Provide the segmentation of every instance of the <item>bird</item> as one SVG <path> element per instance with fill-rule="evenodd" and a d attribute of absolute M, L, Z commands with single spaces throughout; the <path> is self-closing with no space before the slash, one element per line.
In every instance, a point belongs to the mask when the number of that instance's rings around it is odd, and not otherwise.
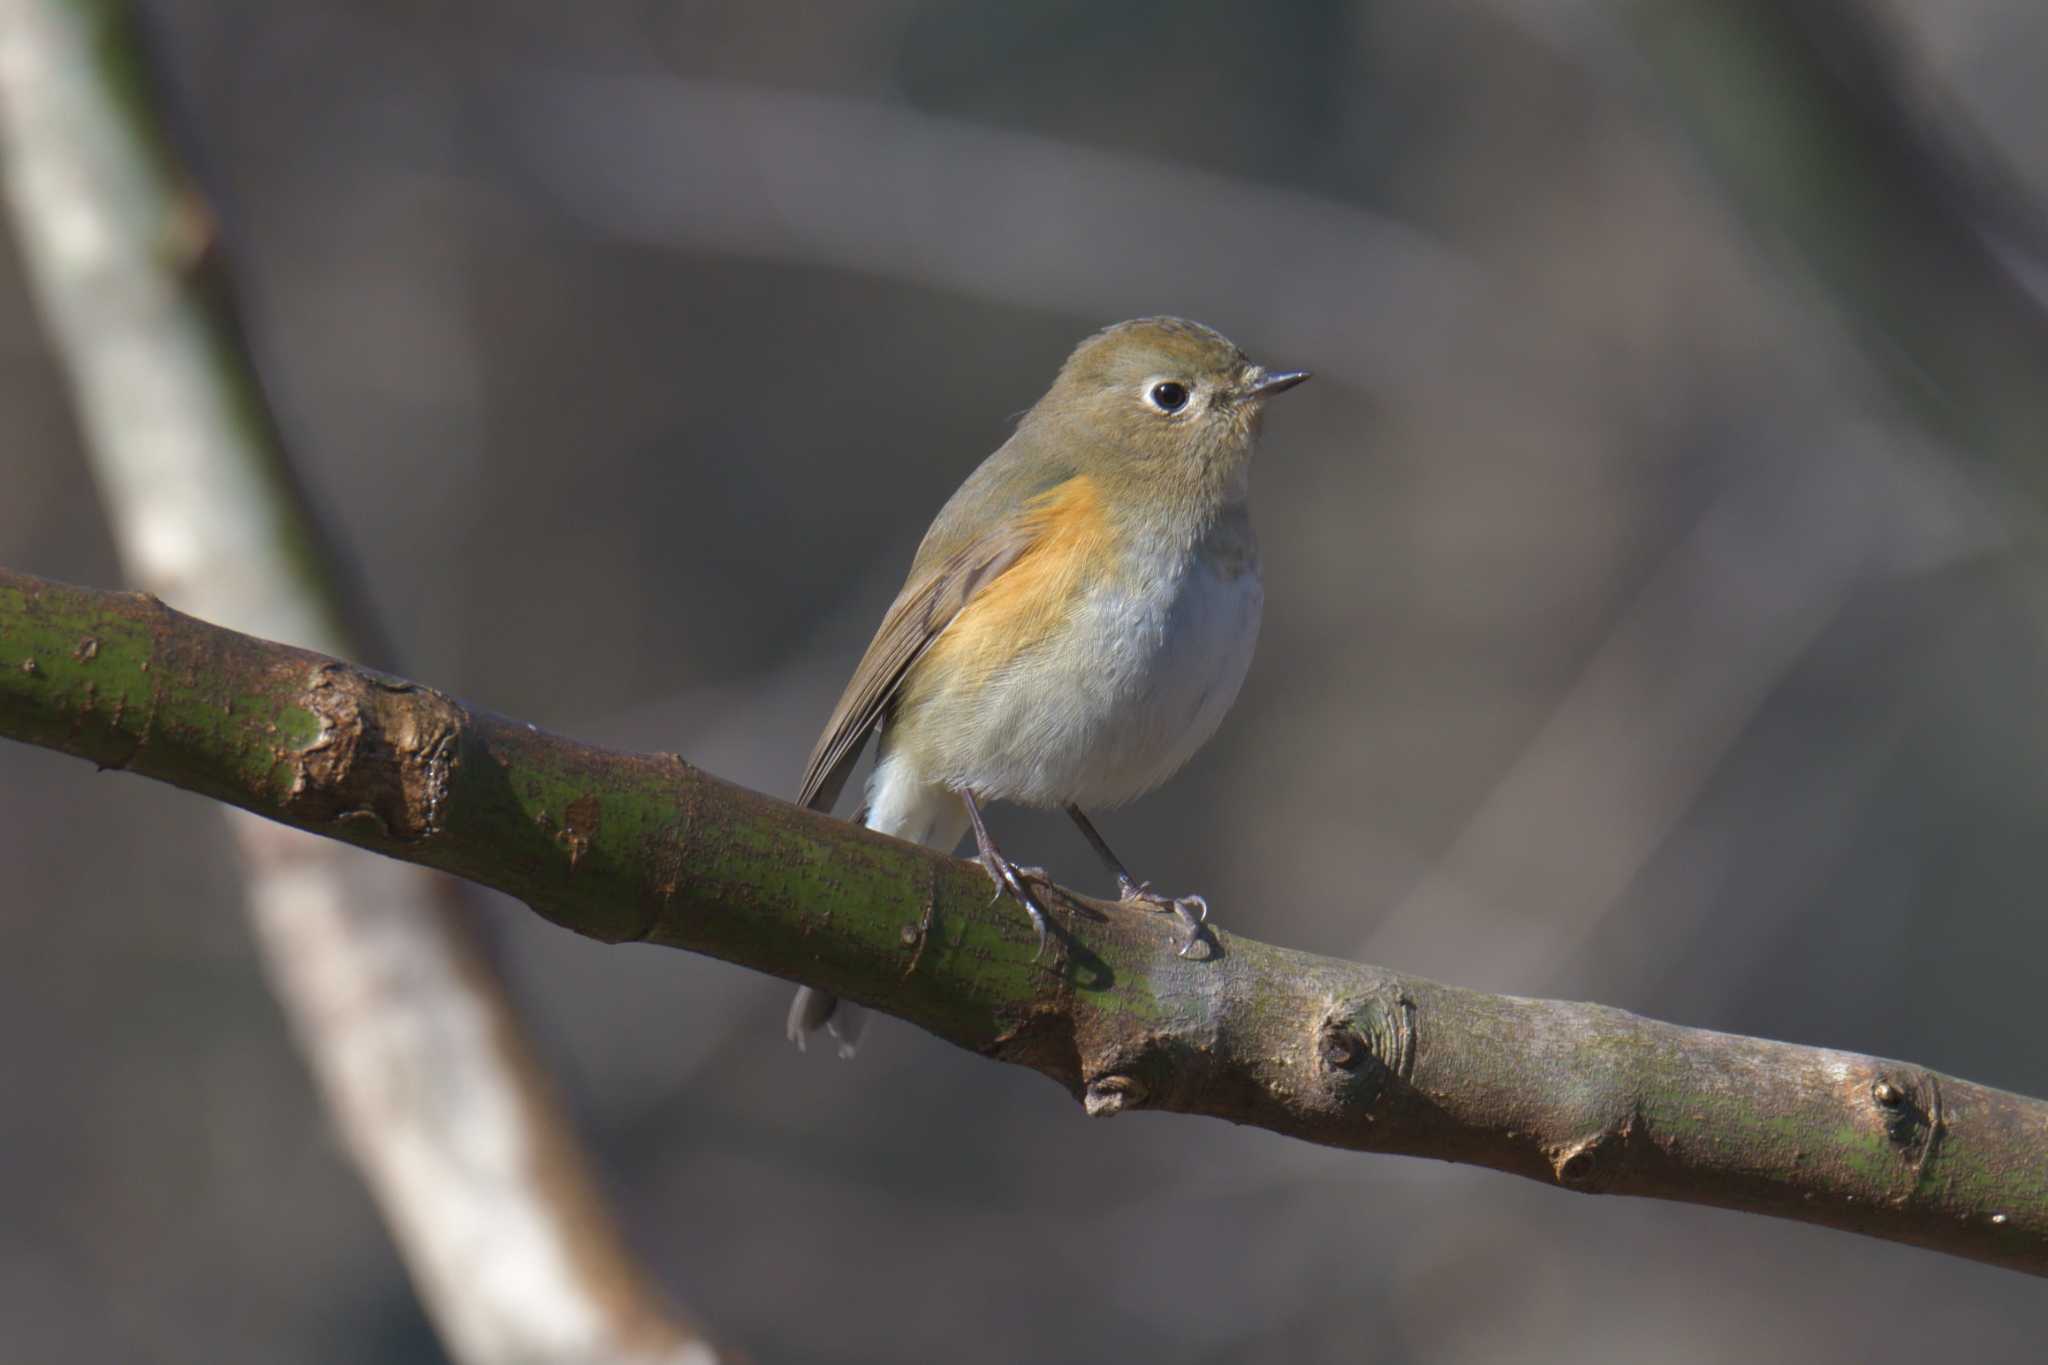
<path fill-rule="evenodd" d="M 982 807 L 996 801 L 1065 811 L 1116 881 L 1121 901 L 1173 914 L 1189 951 L 1201 936 L 1209 908 L 1200 895 L 1166 896 L 1131 875 L 1084 812 L 1128 803 L 1165 782 L 1213 735 L 1239 692 L 1254 651 L 1264 601 L 1259 556 L 1249 514 L 1249 472 L 1267 401 L 1310 378 L 1309 372 L 1263 368 L 1214 328 L 1164 315 L 1120 322 L 1082 339 L 1006 441 L 970 474 L 934 519 L 897 594 L 822 731 L 803 773 L 797 803 L 829 814 L 871 733 L 880 737 L 857 824 L 950 853 L 969 832 L 998 897 L 1010 896 L 1031 919 L 1043 954 L 1048 920 L 1032 884 L 1051 885 L 1042 869 L 1012 863 L 989 836 Z M 785 1029 L 799 1047 L 822 1026 L 850 1058 L 862 1033 L 863 1012 L 820 988 L 800 988 Z"/>

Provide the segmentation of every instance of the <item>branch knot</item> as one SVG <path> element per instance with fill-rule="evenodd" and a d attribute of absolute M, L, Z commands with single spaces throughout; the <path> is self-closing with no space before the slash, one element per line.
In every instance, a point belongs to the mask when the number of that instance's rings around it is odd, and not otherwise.
<path fill-rule="evenodd" d="M 1605 1131 L 1566 1144 L 1549 1153 L 1553 1174 L 1560 1185 L 1583 1192 L 1596 1193 L 1606 1188 L 1619 1168 L 1619 1158 L 1625 1142 L 1625 1132 Z"/>
<path fill-rule="evenodd" d="M 1337 1003 L 1325 1013 L 1314 1040 L 1313 1052 L 1325 1079 L 1347 1104 L 1367 1108 L 1376 1102 L 1390 1080 L 1407 1080 L 1414 1068 L 1416 1007 L 1413 1000 L 1397 990 L 1374 994 L 1357 1003 Z"/>
<path fill-rule="evenodd" d="M 1089 1082 L 1082 1102 L 1089 1117 L 1111 1117 L 1127 1108 L 1136 1108 L 1142 1104 L 1147 1093 L 1143 1085 L 1133 1077 L 1122 1075 L 1108 1075 Z"/>
<path fill-rule="evenodd" d="M 458 704 L 432 689 L 386 679 L 333 662 L 320 665 L 303 693 L 302 705 L 321 721 L 319 734 L 297 753 L 285 757 L 297 767 L 285 804 L 292 817 L 312 823 L 370 819 L 388 839 L 413 844 L 438 832 L 453 774 L 458 738 L 466 718 Z"/>

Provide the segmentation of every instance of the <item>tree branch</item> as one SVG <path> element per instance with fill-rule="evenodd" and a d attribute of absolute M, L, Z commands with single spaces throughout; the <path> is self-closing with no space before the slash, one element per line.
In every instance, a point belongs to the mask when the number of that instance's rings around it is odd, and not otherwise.
<path fill-rule="evenodd" d="M 656 1287 L 627 1247 L 517 1013 L 479 942 L 458 884 L 230 811 L 251 926 L 273 985 L 335 1121 L 451 1357 L 468 1365 L 575 1359 L 634 1365 L 712 1365 L 723 1356 Z M 335 559 L 297 480 L 236 323 L 214 218 L 171 150 L 130 7 L 119 0 L 0 0 L 0 166 L 16 239 L 52 343 L 66 370 L 114 539 L 132 578 L 220 620 L 337 652 L 363 653 L 368 614 L 338 590 Z M 74 642 L 79 664 L 92 666 L 97 645 Z M 177 723 L 150 708 L 148 725 Z"/>
<path fill-rule="evenodd" d="M 607 941 L 653 941 L 814 983 L 915 1023 L 962 1047 L 1045 1073 L 1101 1116 L 1141 1107 L 1211 1115 L 1320 1143 L 1478 1164 L 1575 1190 L 1665 1198 L 1793 1218 L 2048 1275 L 2048 1105 L 1897 1062 L 1678 1027 L 1601 1006 L 1488 995 L 1218 934 L 1205 961 L 1175 958 L 1172 929 L 1153 914 L 1073 897 L 1055 898 L 1056 948 L 1039 962 L 1025 918 L 991 902 L 978 868 L 730 785 L 672 756 L 612 753 L 464 706 L 429 688 L 197 622 L 148 597 L 72 588 L 0 570 L 0 733 L 181 786 L 296 827 L 498 887 L 562 926 Z"/>

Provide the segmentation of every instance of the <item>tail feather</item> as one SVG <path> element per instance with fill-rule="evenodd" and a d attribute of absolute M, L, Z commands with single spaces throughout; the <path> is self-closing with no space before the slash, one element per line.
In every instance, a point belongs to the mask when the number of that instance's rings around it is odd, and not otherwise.
<path fill-rule="evenodd" d="M 871 829 L 949 851 L 958 845 L 968 826 L 964 807 L 955 793 L 944 787 L 917 783 L 902 766 L 883 758 L 869 787 L 869 802 L 860 811 L 855 822 Z M 819 988 L 804 986 L 798 990 L 787 1017 L 786 1036 L 802 1051 L 810 1034 L 823 1027 L 835 1040 L 841 1058 L 854 1057 L 865 1024 L 866 1010 Z"/>
<path fill-rule="evenodd" d="M 813 987 L 800 987 L 791 1005 L 786 1026 L 787 1037 L 801 1051 L 806 1050 L 807 1036 L 822 1027 L 836 1040 L 840 1058 L 850 1059 L 855 1055 L 865 1023 L 866 1012 L 859 1006 Z"/>

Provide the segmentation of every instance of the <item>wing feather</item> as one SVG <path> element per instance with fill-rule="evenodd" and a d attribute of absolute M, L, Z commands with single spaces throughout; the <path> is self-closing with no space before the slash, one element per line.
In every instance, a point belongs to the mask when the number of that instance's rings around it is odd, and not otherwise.
<path fill-rule="evenodd" d="M 1040 522 L 1024 516 L 1001 525 L 958 550 L 906 585 L 890 608 L 827 723 L 806 767 L 797 802 L 815 810 L 831 811 L 867 737 L 880 722 L 910 668 L 974 595 L 1018 561 L 1040 533 Z"/>

